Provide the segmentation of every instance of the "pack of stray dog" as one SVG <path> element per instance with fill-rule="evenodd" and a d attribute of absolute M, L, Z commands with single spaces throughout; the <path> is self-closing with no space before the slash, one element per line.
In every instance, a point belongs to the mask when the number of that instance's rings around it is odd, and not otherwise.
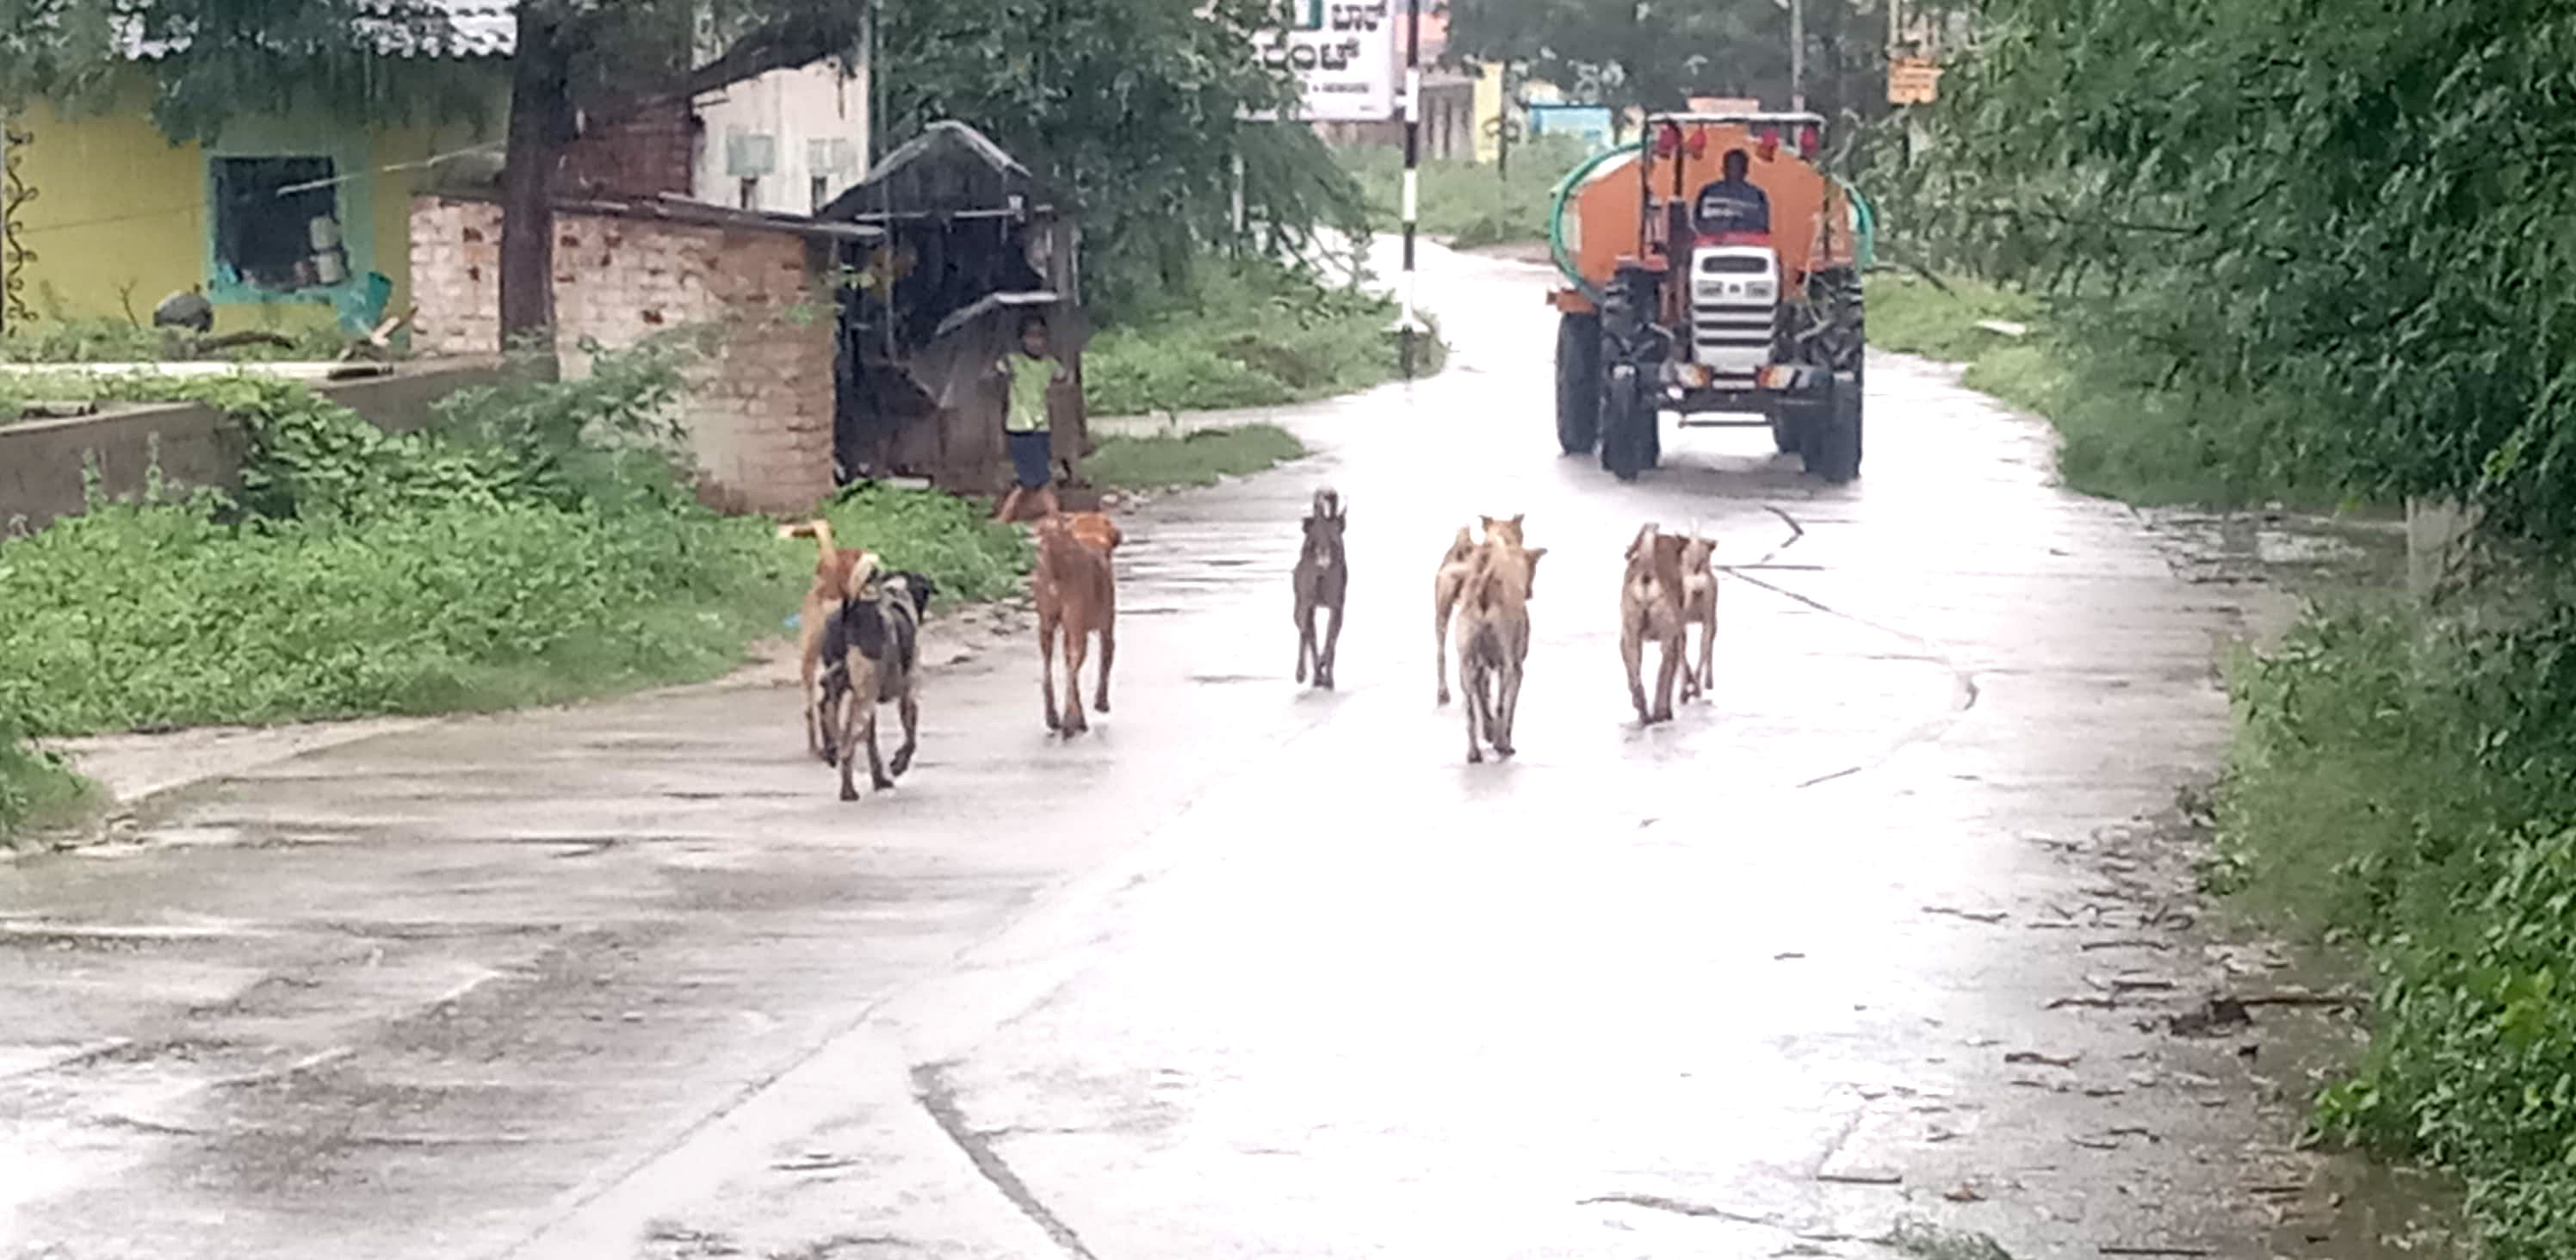
<path fill-rule="evenodd" d="M 917 571 L 888 572 L 874 552 L 837 546 L 827 523 L 814 521 L 782 528 L 781 535 L 815 538 L 819 554 L 805 606 L 801 672 L 809 747 L 839 772 L 841 799 L 856 800 L 854 765 L 863 742 L 874 789 L 887 790 L 910 766 L 918 744 L 921 629 L 936 586 Z M 1537 567 L 1549 549 L 1527 545 L 1522 515 L 1461 527 L 1439 561 L 1433 580 L 1436 700 L 1445 706 L 1452 698 L 1447 660 L 1454 650 L 1465 704 L 1468 762 L 1513 755 L 1515 722 L 1532 636 L 1530 612 Z M 1643 726 L 1673 721 L 1676 689 L 1682 702 L 1705 698 L 1712 687 L 1718 596 L 1712 539 L 1646 524 L 1629 544 L 1620 592 L 1620 645 L 1632 703 Z M 1108 713 L 1116 640 L 1116 551 L 1125 538 L 1105 513 L 1057 511 L 1035 522 L 1031 592 L 1037 609 L 1044 725 L 1067 739 L 1089 730 L 1082 683 L 1091 642 L 1097 640 L 1100 661 L 1090 712 Z M 1313 492 L 1292 577 L 1297 682 L 1332 691 L 1348 590 L 1347 509 L 1339 492 L 1327 485 Z M 895 704 L 904 738 L 889 762 L 879 752 L 877 710 Z M 1642 672 L 1648 646 L 1660 656 L 1651 693 Z M 1060 699 L 1055 670 L 1060 650 L 1068 684 Z"/>

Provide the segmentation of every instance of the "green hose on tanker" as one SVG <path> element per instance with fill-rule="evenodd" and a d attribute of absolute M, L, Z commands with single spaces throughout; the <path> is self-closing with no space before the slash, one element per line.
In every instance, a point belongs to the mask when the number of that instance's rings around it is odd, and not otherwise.
<path fill-rule="evenodd" d="M 1597 168 L 1621 156 L 1643 149 L 1643 137 L 1599 152 L 1574 168 L 1554 189 L 1549 224 L 1549 241 L 1552 261 L 1566 281 L 1596 306 L 1603 302 L 1603 293 L 1575 268 L 1564 240 L 1565 213 L 1574 193 Z M 1856 268 L 1865 272 L 1874 266 L 1875 212 L 1865 197 L 1849 182 L 1833 176 L 1835 183 L 1843 190 L 1852 209 Z"/>

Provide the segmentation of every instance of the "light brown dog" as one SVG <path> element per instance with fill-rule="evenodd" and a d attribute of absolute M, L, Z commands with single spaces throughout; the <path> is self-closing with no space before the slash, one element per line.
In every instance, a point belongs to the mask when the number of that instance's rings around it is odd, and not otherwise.
<path fill-rule="evenodd" d="M 1528 605 L 1537 565 L 1548 549 L 1521 546 L 1518 517 L 1514 517 L 1506 536 L 1488 519 L 1488 540 L 1476 550 L 1458 595 L 1455 643 L 1459 658 L 1460 684 L 1466 695 L 1467 759 L 1472 764 L 1484 760 L 1479 737 L 1502 757 L 1514 755 L 1513 728 L 1530 636 Z"/>
<path fill-rule="evenodd" d="M 1701 631 L 1696 661 L 1686 649 L 1681 695 L 1685 702 L 1705 698 L 1713 683 L 1713 646 L 1718 624 L 1717 583 L 1713 566 L 1714 540 L 1694 535 L 1687 540 L 1682 556 L 1683 607 L 1682 616 L 1685 628 L 1696 626 Z"/>
<path fill-rule="evenodd" d="M 1089 729 L 1081 698 L 1081 675 L 1089 634 L 1099 634 L 1100 664 L 1094 707 L 1103 714 L 1110 710 L 1109 681 L 1115 653 L 1115 581 L 1112 554 L 1124 538 L 1114 521 L 1098 512 L 1052 514 L 1038 522 L 1035 531 L 1038 554 L 1032 576 L 1032 591 L 1038 614 L 1045 718 L 1048 728 L 1070 737 Z M 1068 685 L 1065 708 L 1059 713 L 1055 680 L 1055 647 L 1061 630 Z"/>
<path fill-rule="evenodd" d="M 1671 720 L 1673 692 L 1687 655 L 1687 636 L 1684 618 L 1684 556 L 1687 540 L 1679 535 L 1660 533 L 1654 524 L 1643 526 L 1626 552 L 1627 568 L 1621 585 L 1621 651 L 1631 697 L 1642 725 Z M 1650 640 L 1659 646 L 1661 655 L 1653 704 L 1650 708 L 1641 677 L 1643 647 Z"/>
<path fill-rule="evenodd" d="M 1435 574 L 1435 667 L 1437 686 L 1437 703 L 1445 705 L 1451 698 L 1448 676 L 1448 657 L 1451 622 L 1465 583 L 1480 554 L 1481 544 L 1466 526 L 1461 528 Z M 1486 541 L 1503 540 L 1516 549 L 1522 544 L 1522 515 L 1516 515 L 1505 522 L 1489 517 L 1480 518 Z"/>
<path fill-rule="evenodd" d="M 862 548 L 838 548 L 828 521 L 817 519 L 779 527 L 780 538 L 809 537 L 817 540 L 818 557 L 801 610 L 799 629 L 801 700 L 810 753 L 826 760 L 824 719 L 817 682 L 823 666 L 825 630 L 844 602 L 860 594 L 874 578 L 879 567 L 878 557 Z"/>

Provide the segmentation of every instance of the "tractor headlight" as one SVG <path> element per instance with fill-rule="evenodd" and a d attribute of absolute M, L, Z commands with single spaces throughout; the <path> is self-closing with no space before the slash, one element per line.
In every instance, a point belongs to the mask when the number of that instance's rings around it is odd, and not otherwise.
<path fill-rule="evenodd" d="M 1769 300 L 1775 297 L 1775 286 L 1769 282 L 1754 282 L 1746 285 L 1744 290 L 1746 297 Z"/>

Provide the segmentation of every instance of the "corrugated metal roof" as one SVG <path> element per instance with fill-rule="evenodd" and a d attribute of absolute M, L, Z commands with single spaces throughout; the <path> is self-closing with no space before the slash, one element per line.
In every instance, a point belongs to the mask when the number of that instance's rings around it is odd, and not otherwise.
<path fill-rule="evenodd" d="M 516 49 L 513 0 L 361 0 L 357 27 L 379 55 L 404 58 L 471 58 L 508 56 Z M 120 42 L 128 59 L 157 60 L 186 48 L 186 40 L 145 39 L 135 25 L 129 24 Z"/>

